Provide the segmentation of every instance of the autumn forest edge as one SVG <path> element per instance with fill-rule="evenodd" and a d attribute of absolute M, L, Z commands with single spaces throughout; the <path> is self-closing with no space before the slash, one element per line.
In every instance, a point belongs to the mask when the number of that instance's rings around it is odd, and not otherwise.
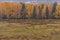
<path fill-rule="evenodd" d="M 56 4 L 58 3 L 56 2 L 52 4 L 40 4 L 42 3 L 38 4 L 31 4 L 17 3 L 10 3 L 6 2 L 2 3 L 0 1 L 0 19 L 60 19 L 60 7 L 59 9 L 60 5 Z"/>

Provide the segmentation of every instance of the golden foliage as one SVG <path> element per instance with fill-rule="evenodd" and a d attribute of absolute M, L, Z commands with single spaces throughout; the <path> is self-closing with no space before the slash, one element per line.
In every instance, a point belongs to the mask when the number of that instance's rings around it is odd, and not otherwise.
<path fill-rule="evenodd" d="M 0 3 L 0 13 L 7 15 L 11 14 L 11 15 L 19 18 L 21 15 L 20 14 L 22 6 L 22 4 L 17 3 L 13 3 L 3 2 L 5 3 L 1 2 Z M 28 17 L 30 17 L 32 15 L 34 7 L 34 4 L 26 4 L 26 8 L 28 13 Z M 52 9 L 52 5 L 50 4 L 46 5 L 48 4 L 44 4 L 44 8 L 42 10 L 42 16 L 45 16 L 46 12 L 46 6 L 48 6 L 49 14 L 50 14 Z M 60 5 L 57 5 L 55 14 L 54 15 L 58 14 L 57 15 L 59 14 L 60 16 Z M 39 10 L 38 11 L 39 7 L 40 7 L 40 9 L 42 4 L 37 4 L 36 7 L 36 12 L 38 16 Z"/>

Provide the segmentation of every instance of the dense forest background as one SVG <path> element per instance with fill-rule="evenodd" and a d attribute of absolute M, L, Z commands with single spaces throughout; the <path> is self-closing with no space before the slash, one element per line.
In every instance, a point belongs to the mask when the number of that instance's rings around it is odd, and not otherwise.
<path fill-rule="evenodd" d="M 2 2 L 4 3 L 0 2 L 0 19 L 60 19 L 60 5 L 56 4 L 58 3 L 56 2 L 53 4 L 40 4 L 42 3 L 38 4 L 30 4 L 18 3 L 14 3 Z"/>

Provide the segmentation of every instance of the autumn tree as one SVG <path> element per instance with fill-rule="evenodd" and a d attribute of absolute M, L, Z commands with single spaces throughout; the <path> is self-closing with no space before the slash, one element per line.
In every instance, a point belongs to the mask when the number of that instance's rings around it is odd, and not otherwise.
<path fill-rule="evenodd" d="M 7 19 L 8 18 L 7 15 L 3 14 L 2 17 L 2 19 Z"/>
<path fill-rule="evenodd" d="M 31 17 L 32 19 L 36 19 L 36 6 L 34 6 L 33 12 Z"/>
<path fill-rule="evenodd" d="M 49 17 L 49 14 L 48 7 L 46 7 L 46 19 L 50 18 Z"/>
<path fill-rule="evenodd" d="M 15 12 L 15 10 L 13 9 L 10 11 L 11 13 L 8 14 L 8 18 L 11 19 L 16 19 L 16 17 L 11 14 L 13 12 Z"/>
<path fill-rule="evenodd" d="M 9 16 L 9 19 L 17 19 L 13 16 L 12 15 L 12 14 L 7 15 Z"/>
<path fill-rule="evenodd" d="M 21 13 L 20 11 L 21 17 L 21 19 L 26 19 L 27 17 L 26 18 L 27 12 L 27 11 L 26 7 L 24 3 L 20 3 L 22 4 Z"/>
<path fill-rule="evenodd" d="M 44 8 L 44 4 L 42 4 L 40 9 L 40 5 L 39 7 L 39 11 L 38 18 L 41 19 L 42 17 L 42 9 Z"/>
<path fill-rule="evenodd" d="M 57 2 L 56 1 L 53 5 L 51 14 L 51 18 L 55 18 L 54 15 L 55 10 L 56 11 Z"/>

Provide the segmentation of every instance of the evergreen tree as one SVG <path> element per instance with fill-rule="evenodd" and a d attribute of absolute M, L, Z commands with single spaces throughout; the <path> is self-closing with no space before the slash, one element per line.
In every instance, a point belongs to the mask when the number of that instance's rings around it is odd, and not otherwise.
<path fill-rule="evenodd" d="M 54 15 L 53 15 L 56 10 L 57 3 L 56 1 L 53 5 L 51 14 L 51 18 L 55 18 Z"/>
<path fill-rule="evenodd" d="M 36 19 L 36 6 L 34 6 L 34 9 L 32 15 L 32 19 Z"/>
<path fill-rule="evenodd" d="M 50 18 L 49 17 L 49 14 L 48 7 L 46 7 L 46 19 Z"/>
<path fill-rule="evenodd" d="M 22 4 L 22 8 L 20 13 L 21 15 L 21 19 L 26 19 L 27 17 L 26 18 L 27 12 L 27 11 L 24 3 L 20 3 Z"/>

